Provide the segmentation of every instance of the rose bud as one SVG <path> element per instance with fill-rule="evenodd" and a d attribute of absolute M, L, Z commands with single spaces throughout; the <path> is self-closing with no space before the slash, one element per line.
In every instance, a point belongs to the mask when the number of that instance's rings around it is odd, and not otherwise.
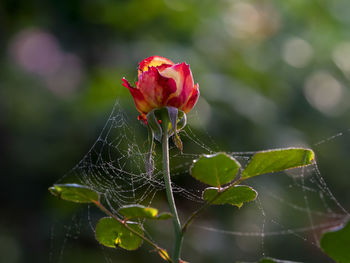
<path fill-rule="evenodd" d="M 154 109 L 170 106 L 187 113 L 193 108 L 197 101 L 199 96 L 198 84 L 194 84 L 192 74 L 189 65 L 183 62 L 176 64 L 166 58 L 158 56 L 153 56 L 144 60 L 139 64 L 138 73 L 138 81 L 135 83 L 136 87 L 131 86 L 129 82 L 124 78 L 122 79 L 124 87 L 128 88 L 134 100 L 137 109 L 140 113 L 139 119 L 143 120 L 146 124 L 147 120 L 146 116 L 147 113 Z"/>

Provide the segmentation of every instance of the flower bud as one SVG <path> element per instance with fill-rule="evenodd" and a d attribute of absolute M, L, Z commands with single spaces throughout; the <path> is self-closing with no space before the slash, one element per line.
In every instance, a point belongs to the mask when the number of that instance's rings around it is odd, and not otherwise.
<path fill-rule="evenodd" d="M 122 79 L 124 87 L 128 88 L 134 100 L 137 109 L 140 113 L 139 119 L 140 119 L 147 123 L 146 114 L 154 109 L 170 106 L 187 113 L 193 108 L 197 101 L 199 96 L 198 84 L 194 84 L 192 74 L 189 65 L 183 62 L 176 64 L 166 58 L 158 56 L 153 56 L 144 60 L 139 64 L 138 73 L 138 81 L 135 83 L 136 87 L 131 86 L 129 82 L 124 78 Z"/>

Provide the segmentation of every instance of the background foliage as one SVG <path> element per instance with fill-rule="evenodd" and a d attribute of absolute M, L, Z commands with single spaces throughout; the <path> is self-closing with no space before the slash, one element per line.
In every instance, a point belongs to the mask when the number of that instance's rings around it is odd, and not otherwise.
<path fill-rule="evenodd" d="M 86 219 L 86 209 L 55 200 L 47 191 L 48 187 L 77 163 L 95 140 L 107 118 L 116 98 L 120 100 L 125 110 L 131 118 L 137 115 L 130 94 L 120 83 L 123 76 L 136 80 L 136 64 L 144 58 L 155 54 L 167 57 L 176 62 L 185 61 L 190 64 L 196 82 L 200 84 L 201 98 L 188 121 L 198 133 L 207 133 L 216 141 L 218 151 L 249 151 L 288 146 L 308 146 L 314 149 L 322 174 L 339 201 L 346 207 L 350 208 L 348 159 L 350 152 L 349 85 L 350 69 L 349 0 L 329 1 L 325 0 L 293 1 L 265 0 L 250 1 L 226 0 L 134 0 L 126 1 L 32 0 L 1 0 L 0 5 L 0 160 L 2 179 L 0 190 L 2 205 L 0 221 L 0 261 L 9 263 L 24 262 L 103 262 L 106 251 L 98 246 Z M 222 244 L 222 237 L 206 235 L 219 240 L 210 239 L 198 247 L 195 242 L 204 238 L 198 234 L 189 250 L 210 262 L 227 260 L 213 244 Z M 118 252 L 110 256 L 124 262 L 134 262 L 139 258 L 148 256 L 149 251 L 144 249 L 134 253 Z M 273 256 L 296 260 L 297 256 L 285 245 L 276 243 L 268 252 Z M 255 261 L 260 257 L 259 247 L 245 250 L 234 244 L 236 253 L 241 259 Z M 306 243 L 298 250 L 311 262 L 319 262 L 321 256 L 310 251 Z M 207 215 L 207 221 L 214 215 L 225 229 L 226 214 L 216 214 L 214 209 L 211 215 Z M 321 144 L 316 143 L 340 132 L 344 135 Z M 159 236 L 165 238 L 167 234 L 159 232 Z"/>

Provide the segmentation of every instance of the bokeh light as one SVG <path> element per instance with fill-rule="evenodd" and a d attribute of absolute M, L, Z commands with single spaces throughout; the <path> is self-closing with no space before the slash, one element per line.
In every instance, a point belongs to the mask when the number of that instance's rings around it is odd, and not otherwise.
<path fill-rule="evenodd" d="M 286 40 L 283 46 L 282 56 L 285 61 L 285 62 L 294 67 L 299 68 L 305 67 L 310 61 L 312 59 L 313 53 L 313 49 L 311 45 L 306 41 L 302 39 L 295 37 L 291 37 Z"/>
<path fill-rule="evenodd" d="M 3 205 L 0 220 L 0 251 L 0 262 L 48 262 L 52 263 L 101 262 L 139 262 L 141 257 L 156 263 L 157 258 L 146 246 L 134 253 L 101 249 L 94 239 L 91 222 L 102 215 L 97 211 L 83 206 L 68 205 L 51 197 L 46 188 L 64 177 L 89 150 L 103 128 L 116 101 L 129 122 L 128 132 L 141 140 L 140 145 L 146 147 L 147 130 L 136 120 L 138 114 L 128 90 L 121 85 L 121 78 L 125 77 L 132 82 L 137 80 L 136 66 L 142 59 L 154 55 L 164 56 L 176 62 L 185 61 L 190 64 L 194 79 L 199 85 L 201 96 L 197 105 L 187 117 L 191 129 L 182 140 L 189 162 L 198 145 L 211 151 L 248 152 L 279 147 L 306 146 L 314 149 L 321 174 L 337 200 L 349 210 L 350 204 L 349 188 L 350 124 L 350 41 L 349 37 L 350 17 L 350 0 L 329 1 L 231 0 L 160 0 L 48 1 L 2 0 L 0 6 L 0 44 L 3 51 L 0 58 L 0 163 L 3 179 L 0 185 L 0 195 Z M 190 262 L 257 262 L 264 254 L 294 261 L 315 263 L 330 262 L 313 244 L 292 236 L 269 239 L 238 237 L 194 227 L 188 235 L 184 251 Z M 269 232 L 267 219 L 262 216 L 261 209 L 254 204 L 248 209 L 233 210 L 226 207 L 214 208 L 201 217 L 198 225 L 221 229 L 249 231 L 261 231 L 263 222 Z M 279 175 L 260 179 L 263 186 L 261 197 L 273 193 L 292 203 L 265 202 L 266 209 L 272 212 L 271 217 L 283 218 L 287 227 L 296 224 L 307 225 L 288 204 L 304 207 L 304 201 Z M 156 233 L 154 238 L 168 245 L 172 237 L 167 227 L 151 227 L 149 232 Z M 196 187 L 185 174 L 175 174 L 174 182 L 189 190 Z M 191 211 L 193 204 L 176 195 L 183 218 Z M 288 170 L 287 177 L 298 181 L 297 175 Z M 163 204 L 161 196 L 156 202 Z"/>
<path fill-rule="evenodd" d="M 39 29 L 34 29 L 25 29 L 15 35 L 9 47 L 10 52 L 16 62 L 23 70 L 36 75 L 43 80 L 45 86 L 55 94 L 61 96 L 66 96 L 74 92 L 79 86 L 83 77 L 83 71 L 82 64 L 79 57 L 73 54 L 66 53 L 61 49 L 58 41 L 54 35 Z"/>
<path fill-rule="evenodd" d="M 306 81 L 304 88 L 304 92 L 307 99 L 310 104 L 318 110 L 326 114 L 334 115 L 342 113 L 347 108 L 344 108 L 344 100 L 347 105 L 348 98 L 349 98 L 341 83 L 330 74 L 327 72 L 320 71 L 322 72 L 314 72 Z"/>

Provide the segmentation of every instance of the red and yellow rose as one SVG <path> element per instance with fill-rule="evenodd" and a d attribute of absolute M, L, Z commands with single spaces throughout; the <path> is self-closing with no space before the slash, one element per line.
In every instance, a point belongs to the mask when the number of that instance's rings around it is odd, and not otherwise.
<path fill-rule="evenodd" d="M 169 106 L 175 107 L 184 112 L 187 113 L 193 108 L 197 101 L 199 96 L 198 84 L 194 84 L 192 74 L 189 65 L 184 62 L 176 64 L 170 60 L 166 58 L 158 56 L 153 56 L 144 60 L 139 64 L 138 73 L 138 81 L 135 83 L 136 87 L 131 86 L 129 82 L 123 77 L 123 86 L 128 88 L 134 100 L 137 109 L 140 113 L 139 119 L 146 121 L 146 117 L 147 113 L 154 109 Z"/>

